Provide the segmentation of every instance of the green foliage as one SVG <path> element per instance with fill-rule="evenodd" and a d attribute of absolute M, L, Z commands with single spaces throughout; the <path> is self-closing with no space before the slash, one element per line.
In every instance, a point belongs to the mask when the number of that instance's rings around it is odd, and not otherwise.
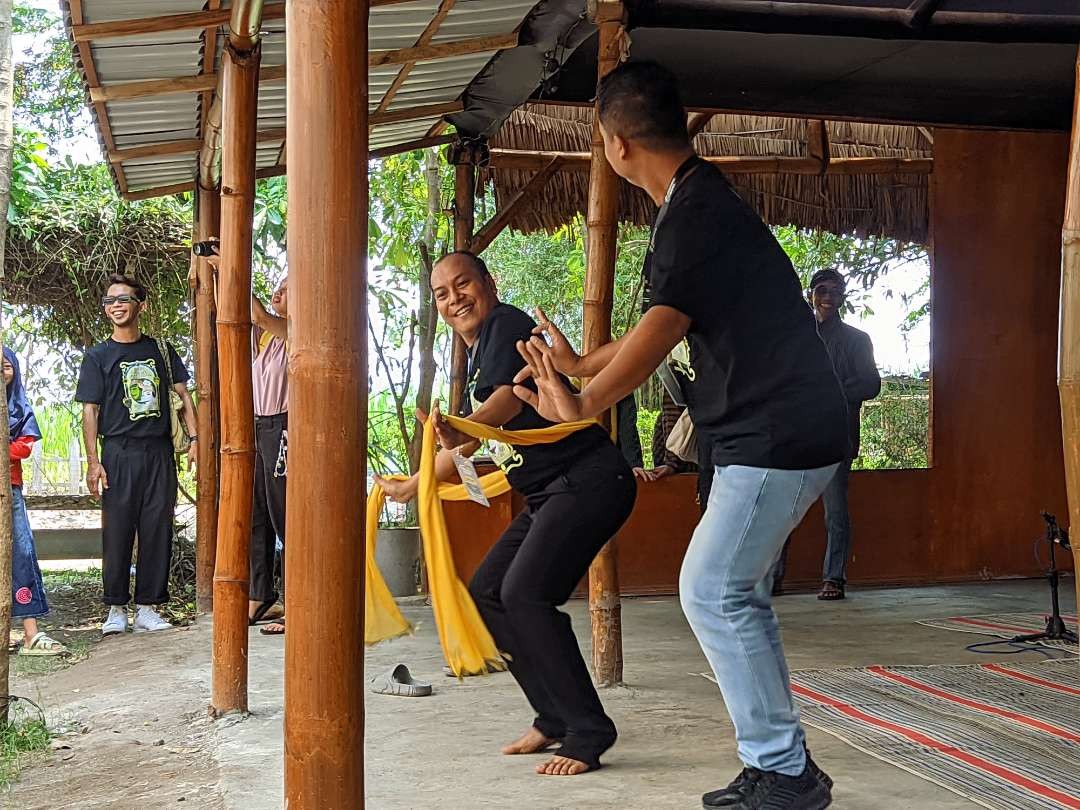
<path fill-rule="evenodd" d="M 656 461 L 653 457 L 652 446 L 652 439 L 655 423 L 660 413 L 659 409 L 650 409 L 639 405 L 637 413 L 637 427 L 641 442 L 644 468 L 650 469 L 656 466 Z"/>
<path fill-rule="evenodd" d="M 14 114 L 16 123 L 43 132 L 50 140 L 71 139 L 87 130 L 90 120 L 85 104 L 85 93 L 73 59 L 72 48 L 57 14 L 31 5 L 23 0 L 16 0 L 13 7 L 13 33 L 33 35 L 36 44 L 26 51 L 14 69 Z"/>
<path fill-rule="evenodd" d="M 0 789 L 6 788 L 17 780 L 20 771 L 34 759 L 43 755 L 50 747 L 52 735 L 38 709 L 22 707 L 31 705 L 15 699 L 9 708 L 9 721 L 0 728 Z"/>
<path fill-rule="evenodd" d="M 881 395 L 863 405 L 861 423 L 860 456 L 853 465 L 853 469 L 903 469 L 929 467 L 929 429 L 930 381 L 907 377 L 888 377 L 883 380 Z"/>
<path fill-rule="evenodd" d="M 145 331 L 171 339 L 182 351 L 189 345 L 190 315 L 188 283 L 191 210 L 190 195 L 131 202 L 119 198 L 105 165 L 79 166 L 67 161 L 56 166 L 44 161 L 39 139 L 21 132 L 15 158 L 5 269 L 7 302 L 26 308 L 38 328 L 38 337 L 65 349 L 71 366 L 75 365 L 75 352 L 107 336 L 109 328 L 99 304 L 110 272 L 134 275 L 149 287 L 148 310 L 142 321 Z"/>

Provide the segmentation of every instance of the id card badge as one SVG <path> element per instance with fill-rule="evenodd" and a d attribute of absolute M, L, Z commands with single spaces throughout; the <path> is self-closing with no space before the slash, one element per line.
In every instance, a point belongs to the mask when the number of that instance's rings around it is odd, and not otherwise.
<path fill-rule="evenodd" d="M 459 450 L 455 449 L 452 454 L 454 463 L 470 500 L 485 507 L 490 507 L 490 503 L 483 491 L 474 462 L 461 454 Z"/>

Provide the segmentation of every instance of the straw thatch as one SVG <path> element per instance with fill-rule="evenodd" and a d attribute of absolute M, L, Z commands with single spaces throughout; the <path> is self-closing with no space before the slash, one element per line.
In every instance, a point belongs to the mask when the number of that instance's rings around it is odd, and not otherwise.
<path fill-rule="evenodd" d="M 729 176 L 735 187 L 770 225 L 792 224 L 841 234 L 882 235 L 925 244 L 928 240 L 928 176 L 920 175 L 819 176 L 787 174 L 745 174 Z M 705 156 L 806 156 L 807 120 L 747 115 L 716 115 L 695 142 L 698 151 Z M 585 152 L 591 149 L 592 108 L 534 104 L 516 110 L 492 140 L 492 147 L 528 150 Z M 838 122 L 828 122 L 832 157 L 879 157 L 932 158 L 932 143 L 928 133 L 915 127 Z M 568 222 L 586 207 L 588 175 L 582 172 L 560 172 L 548 181 L 541 195 L 511 222 L 511 227 L 527 232 L 554 230 Z M 640 191 L 622 183 L 619 218 L 642 226 L 652 223 L 656 206 Z M 482 180 L 493 183 L 497 205 L 502 206 L 532 176 L 532 172 L 488 168 L 483 171 Z"/>

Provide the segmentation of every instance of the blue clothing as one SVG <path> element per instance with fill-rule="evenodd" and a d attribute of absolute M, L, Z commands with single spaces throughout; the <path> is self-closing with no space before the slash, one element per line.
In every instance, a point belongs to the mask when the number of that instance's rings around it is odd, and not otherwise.
<path fill-rule="evenodd" d="M 20 619 L 41 617 L 49 612 L 42 576 L 36 554 L 34 540 L 29 523 L 24 497 L 20 486 L 13 486 L 12 492 L 13 545 L 12 558 L 12 617 Z"/>
<path fill-rule="evenodd" d="M 20 366 L 17 357 L 11 349 L 5 346 L 3 350 L 3 357 L 10 362 L 14 370 L 14 376 L 11 384 L 7 386 L 7 400 L 10 438 L 13 440 L 22 437 L 29 436 L 37 440 L 42 438 L 33 410 L 26 393 L 23 384 Z"/>

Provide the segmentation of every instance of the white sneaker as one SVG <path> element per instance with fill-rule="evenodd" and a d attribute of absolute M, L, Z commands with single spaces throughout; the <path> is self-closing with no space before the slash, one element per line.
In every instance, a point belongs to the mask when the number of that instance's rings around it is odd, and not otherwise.
<path fill-rule="evenodd" d="M 126 606 L 116 605 L 112 605 L 110 609 L 108 616 L 103 624 L 101 632 L 103 637 L 118 634 L 122 634 L 126 632 L 128 628 L 128 618 Z"/>
<path fill-rule="evenodd" d="M 144 605 L 139 605 L 137 608 L 134 623 L 134 633 L 147 632 L 152 632 L 170 629 L 174 626 L 162 617 L 152 606 Z"/>

